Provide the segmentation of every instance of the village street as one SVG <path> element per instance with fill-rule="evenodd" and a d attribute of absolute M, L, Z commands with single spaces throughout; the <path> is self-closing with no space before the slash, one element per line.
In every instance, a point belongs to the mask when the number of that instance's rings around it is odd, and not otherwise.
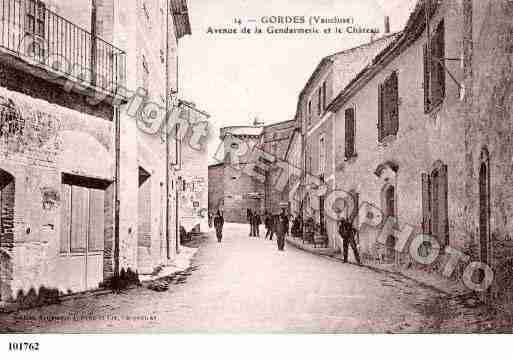
<path fill-rule="evenodd" d="M 479 308 L 467 308 L 459 298 L 447 298 L 447 294 L 399 275 L 340 262 L 334 259 L 316 256 L 287 245 L 285 252 L 277 251 L 275 241 L 248 239 L 247 226 L 228 224 L 225 228 L 225 238 L 219 245 L 212 234 L 201 243 L 192 268 L 178 277 L 166 292 L 156 292 L 143 287 L 120 294 L 112 294 L 63 302 L 62 304 L 0 316 L 0 332 L 68 333 L 125 333 L 129 332 L 204 333 L 375 333 L 487 331 L 487 323 Z M 88 319 L 74 321 L 73 318 L 83 317 Z M 51 319 L 52 315 L 68 319 Z"/>

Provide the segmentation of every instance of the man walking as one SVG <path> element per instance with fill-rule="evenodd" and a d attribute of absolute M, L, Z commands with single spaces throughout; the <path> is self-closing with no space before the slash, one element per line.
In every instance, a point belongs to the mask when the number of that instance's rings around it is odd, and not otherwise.
<path fill-rule="evenodd" d="M 348 218 L 342 218 L 339 224 L 339 230 L 338 228 L 339 233 L 343 240 L 343 262 L 347 264 L 348 256 L 348 248 L 350 244 L 355 258 L 358 264 L 361 265 L 360 257 L 359 255 L 355 238 L 357 231 L 354 227 L 351 220 Z"/>
<path fill-rule="evenodd" d="M 221 212 L 220 213 L 219 209 L 214 219 L 214 226 L 216 231 L 216 235 L 219 243 L 221 242 L 222 238 L 222 234 L 224 223 L 224 218 Z"/>
<path fill-rule="evenodd" d="M 259 238 L 259 227 L 261 223 L 261 218 L 259 213 L 257 212 L 255 212 L 253 217 L 254 225 L 254 236 L 258 238 Z"/>
<path fill-rule="evenodd" d="M 250 226 L 250 232 L 249 236 L 250 238 L 253 237 L 253 228 L 254 230 L 253 221 L 253 214 L 250 208 L 249 210 L 248 208 L 247 213 L 247 219 Z"/>
<path fill-rule="evenodd" d="M 271 241 L 274 233 L 274 216 L 271 214 L 267 214 L 265 220 L 265 225 L 267 229 L 267 232 L 265 237 L 267 240 L 268 236 Z"/>

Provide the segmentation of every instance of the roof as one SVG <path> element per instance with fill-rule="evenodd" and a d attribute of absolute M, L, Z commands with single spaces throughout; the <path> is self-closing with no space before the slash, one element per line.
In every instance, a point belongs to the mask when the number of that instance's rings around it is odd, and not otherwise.
<path fill-rule="evenodd" d="M 386 46 L 397 38 L 398 33 L 391 33 L 364 44 L 332 54 L 323 58 L 317 66 L 299 95 L 296 117 L 297 119 L 300 111 L 301 102 L 302 98 L 315 80 L 320 72 L 327 66 L 333 64 L 337 61 L 343 62 L 348 65 L 344 67 L 344 71 L 342 75 L 342 86 L 344 87 L 364 68 L 373 60 L 374 56 L 382 50 Z"/>
<path fill-rule="evenodd" d="M 334 112 L 338 111 L 354 94 L 358 90 L 367 83 L 387 64 L 400 54 L 423 34 L 425 27 L 425 20 L 426 0 L 419 0 L 411 14 L 403 31 L 385 48 L 381 51 L 373 58 L 372 62 L 362 69 L 347 85 L 328 106 L 327 111 Z M 430 19 L 434 15 L 440 4 L 438 1 L 431 1 L 432 7 L 429 15 Z"/>
<path fill-rule="evenodd" d="M 191 35 L 191 28 L 190 24 L 188 11 L 187 4 L 186 0 L 171 0 L 169 1 L 171 9 L 171 13 L 173 17 L 177 41 L 181 38 L 186 35 Z"/>

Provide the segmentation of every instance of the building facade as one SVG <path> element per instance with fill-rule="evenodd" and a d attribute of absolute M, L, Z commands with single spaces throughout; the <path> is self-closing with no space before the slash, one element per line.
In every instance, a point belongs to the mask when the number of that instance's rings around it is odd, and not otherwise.
<path fill-rule="evenodd" d="M 286 153 L 289 147 L 292 135 L 296 128 L 296 121 L 293 120 L 264 126 L 261 136 L 259 148 L 265 152 L 273 156 L 275 161 L 285 162 Z M 277 189 L 276 184 L 280 176 L 284 176 L 283 169 L 278 167 L 273 171 L 268 172 L 266 175 L 264 191 L 264 210 L 269 213 L 279 214 L 282 209 L 290 210 L 289 195 L 289 190 L 288 185 L 283 188 Z"/>
<path fill-rule="evenodd" d="M 195 137 L 190 133 L 180 147 L 180 167 L 177 173 L 181 182 L 180 195 L 178 204 L 180 216 L 180 225 L 188 232 L 192 231 L 196 233 L 208 231 L 208 193 L 209 195 L 208 152 L 205 143 L 194 143 Z M 209 115 L 197 108 L 195 104 L 188 102 L 182 102 L 181 109 L 181 117 L 187 119 L 190 125 L 209 127 L 207 122 Z"/>
<path fill-rule="evenodd" d="M 312 218 L 318 226 L 320 232 L 328 236 L 330 246 L 337 249 L 339 245 L 336 222 L 327 217 L 324 209 L 325 195 L 313 196 L 311 192 L 318 192 L 318 185 L 323 182 L 327 191 L 334 191 L 335 187 L 335 168 L 336 164 L 334 153 L 336 131 L 331 113 L 326 110 L 328 106 L 338 94 L 354 77 L 359 72 L 372 61 L 373 57 L 392 42 L 396 36 L 385 29 L 385 36 L 366 44 L 325 57 L 316 68 L 299 96 L 296 119 L 300 123 L 302 138 L 302 174 L 301 193 L 303 213 L 303 219 Z"/>
<path fill-rule="evenodd" d="M 444 272 L 455 250 L 462 258 L 451 273 L 456 279 L 469 274 L 467 269 L 474 268 L 471 286 L 475 287 L 492 278 L 490 289 L 481 293 L 484 299 L 508 303 L 511 297 L 511 227 L 509 219 L 511 208 L 511 168 L 508 164 L 511 160 L 511 83 L 509 74 L 511 70 L 511 16 L 513 8 L 508 1 L 419 1 L 411 15 L 403 32 L 390 46 L 377 55 L 369 66 L 359 73 L 328 107 L 335 127 L 335 180 L 340 189 L 356 195 L 358 206 L 367 203 L 379 209 L 385 221 L 379 226 L 362 226 L 360 232 L 360 248 L 368 258 L 384 262 L 419 266 L 426 269 Z M 398 251 L 400 228 L 413 227 L 413 234 L 423 234 L 435 238 L 441 254 L 429 265 L 417 262 L 408 251 Z M 419 255 L 427 257 L 437 249 L 430 244 L 419 248 Z M 397 220 L 395 227 L 382 227 L 388 217 Z M 482 264 L 469 266 L 471 261 Z M 483 264 L 493 270 L 488 272 Z"/>
<path fill-rule="evenodd" d="M 97 288 L 124 270 L 146 272 L 169 259 L 176 253 L 176 236 L 166 236 L 165 227 L 166 217 L 173 217 L 166 210 L 166 141 L 138 130 L 137 122 L 130 113 L 134 106 L 132 92 L 141 86 L 153 98 L 167 97 L 170 88 L 176 88 L 176 48 L 178 39 L 190 31 L 185 1 L 152 2 L 150 6 L 140 1 L 72 1 L 3 0 L 0 52 L 1 139 L 0 178 L 1 218 L 0 227 L 0 303 L 46 293 L 57 295 Z M 154 53 L 145 55 L 143 48 L 147 39 L 158 39 L 158 45 L 149 41 L 147 45 Z M 180 7 L 182 11 L 172 11 L 171 7 Z M 172 170 L 169 179 L 173 182 Z"/>
<path fill-rule="evenodd" d="M 261 143 L 262 127 L 234 126 L 222 128 L 220 132 L 221 144 L 215 156 L 220 163 L 209 167 L 209 210 L 214 212 L 221 208 L 226 222 L 241 223 L 248 223 L 247 214 L 248 210 L 263 212 L 264 206 L 265 173 L 257 176 L 244 170 L 255 166 L 257 159 L 253 158 L 254 148 Z"/>

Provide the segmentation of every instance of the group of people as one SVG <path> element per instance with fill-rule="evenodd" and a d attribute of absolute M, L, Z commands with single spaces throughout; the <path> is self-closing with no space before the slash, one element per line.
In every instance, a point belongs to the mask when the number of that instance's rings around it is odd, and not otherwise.
<path fill-rule="evenodd" d="M 266 232 L 265 239 L 272 240 L 275 234 L 277 239 L 278 250 L 283 251 L 285 244 L 285 238 L 289 233 L 289 217 L 283 208 L 280 214 L 271 214 L 266 211 L 263 215 Z M 338 232 L 343 241 L 342 245 L 343 249 L 343 261 L 347 264 L 349 246 L 351 248 L 358 265 L 361 265 L 361 262 L 358 250 L 357 241 L 358 232 L 353 225 L 353 218 L 349 217 L 340 220 L 338 228 Z M 247 218 L 250 225 L 250 238 L 260 238 L 260 233 L 259 228 L 262 223 L 262 218 L 258 212 L 248 209 L 247 214 Z M 224 218 L 222 213 L 219 209 L 214 216 L 209 212 L 209 226 L 214 225 L 218 242 L 221 242 L 224 223 Z M 301 218 L 297 217 L 293 224 L 293 231 L 299 231 L 301 224 Z"/>
<path fill-rule="evenodd" d="M 266 229 L 265 239 L 273 240 L 273 236 L 276 236 L 277 240 L 278 250 L 283 251 L 285 244 L 285 238 L 289 233 L 289 218 L 284 208 L 280 214 L 271 214 L 266 211 L 263 215 L 263 223 Z M 250 237 L 259 238 L 260 234 L 259 228 L 262 223 L 262 216 L 258 212 L 248 209 L 247 214 L 248 223 L 250 224 Z"/>

